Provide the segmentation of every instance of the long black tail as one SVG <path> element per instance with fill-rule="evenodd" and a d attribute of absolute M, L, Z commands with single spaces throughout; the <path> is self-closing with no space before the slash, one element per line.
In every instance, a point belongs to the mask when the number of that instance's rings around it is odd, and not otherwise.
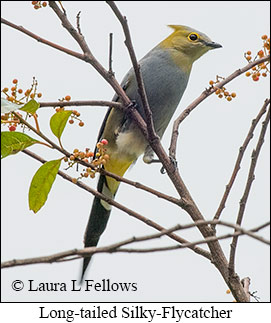
<path fill-rule="evenodd" d="M 111 210 L 107 210 L 101 203 L 101 201 L 99 198 L 95 197 L 93 202 L 91 211 L 90 215 L 86 229 L 84 239 L 84 246 L 86 247 L 97 246 L 99 240 L 106 227 L 109 217 Z M 104 175 L 100 175 L 97 188 L 98 192 L 102 193 L 104 190 L 103 189 L 106 184 L 106 179 Z M 81 279 L 81 282 L 83 278 L 85 273 L 85 272 L 92 257 L 84 257 Z"/>

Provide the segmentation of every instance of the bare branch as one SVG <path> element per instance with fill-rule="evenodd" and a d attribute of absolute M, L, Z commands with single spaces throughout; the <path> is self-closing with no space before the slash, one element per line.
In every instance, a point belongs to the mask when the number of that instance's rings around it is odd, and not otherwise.
<path fill-rule="evenodd" d="M 112 66 L 113 59 L 112 61 L 113 44 L 113 33 L 110 33 L 109 36 L 109 72 L 113 77 L 114 75 L 114 74 Z"/>
<path fill-rule="evenodd" d="M 263 106 L 259 112 L 255 119 L 252 120 L 252 123 L 246 138 L 245 139 L 242 145 L 239 149 L 239 153 L 230 179 L 228 185 L 227 183 L 226 188 L 224 194 L 217 210 L 214 217 L 214 220 L 219 219 L 220 216 L 222 212 L 225 207 L 225 204 L 228 197 L 231 189 L 236 178 L 237 174 L 241 167 L 240 166 L 244 153 L 250 141 L 253 137 L 253 133 L 258 123 L 263 115 L 266 111 L 268 104 L 270 104 L 270 100 L 266 99 Z M 215 226 L 212 227 L 215 228 Z"/>
<path fill-rule="evenodd" d="M 99 100 L 89 100 L 83 101 L 79 100 L 81 101 L 65 101 L 45 102 L 40 102 L 40 108 L 47 107 L 53 107 L 80 106 L 101 106 L 114 107 L 119 109 L 124 110 L 125 108 L 122 103 L 118 102 L 109 101 Z"/>
<path fill-rule="evenodd" d="M 81 29 L 80 26 L 80 17 L 81 11 L 79 11 L 76 17 L 76 20 L 77 30 L 80 35 L 82 35 Z"/>
<path fill-rule="evenodd" d="M 250 168 L 249 171 L 247 181 L 243 195 L 240 201 L 240 205 L 237 219 L 236 224 L 241 225 L 245 209 L 252 183 L 255 177 L 255 174 L 254 174 L 258 157 L 259 157 L 260 151 L 263 144 L 265 135 L 269 121 L 270 117 L 270 106 L 266 116 L 266 117 L 263 123 L 262 122 L 262 127 L 256 147 L 256 149 L 252 152 Z M 237 236 L 233 237 L 231 245 L 230 255 L 229 262 L 229 273 L 231 276 L 234 272 L 235 264 L 235 257 L 238 238 Z"/>

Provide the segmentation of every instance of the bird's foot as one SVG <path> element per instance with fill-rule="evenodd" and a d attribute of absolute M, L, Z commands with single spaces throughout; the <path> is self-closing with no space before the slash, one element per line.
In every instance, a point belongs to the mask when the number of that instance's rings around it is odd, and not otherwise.
<path fill-rule="evenodd" d="M 177 164 L 177 160 L 174 158 L 170 156 L 169 157 L 169 158 L 175 169 L 175 171 L 178 167 Z M 166 172 L 165 168 L 163 165 L 160 170 L 161 174 L 165 174 Z"/>

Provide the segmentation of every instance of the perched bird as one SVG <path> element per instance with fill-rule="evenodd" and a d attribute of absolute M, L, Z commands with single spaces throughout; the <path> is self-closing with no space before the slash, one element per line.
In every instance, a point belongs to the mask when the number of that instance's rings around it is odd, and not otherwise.
<path fill-rule="evenodd" d="M 174 31 L 147 54 L 139 61 L 149 105 L 152 111 L 154 126 L 157 134 L 161 139 L 181 99 L 187 85 L 193 62 L 209 50 L 222 47 L 220 44 L 214 42 L 204 34 L 186 26 L 176 25 L 169 25 Z M 135 124 L 127 115 L 117 108 L 109 108 L 102 124 L 98 137 L 98 141 L 104 138 L 108 141 L 107 154 L 111 157 L 104 166 L 105 170 L 116 174 L 122 177 L 130 166 L 144 152 L 143 161 L 149 164 L 153 158 L 153 152 L 139 129 Z M 106 227 L 112 207 L 106 202 L 95 197 L 93 203 L 90 215 L 85 233 L 84 242 L 85 247 L 96 246 L 100 238 Z M 136 108 L 143 117 L 145 117 L 140 97 L 138 93 L 137 83 L 134 71 L 131 68 L 124 78 L 121 84 L 128 97 L 136 103 Z M 108 176 L 100 175 L 97 188 L 98 191 L 111 198 L 115 197 L 120 182 Z M 91 257 L 86 257 L 83 262 L 82 279 Z M 112 101 L 118 101 L 119 97 L 115 95 Z"/>

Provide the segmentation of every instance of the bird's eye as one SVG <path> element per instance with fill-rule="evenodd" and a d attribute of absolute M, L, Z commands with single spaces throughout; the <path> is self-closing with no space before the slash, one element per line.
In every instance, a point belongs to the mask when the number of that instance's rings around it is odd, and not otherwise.
<path fill-rule="evenodd" d="M 192 33 L 190 34 L 189 34 L 188 38 L 192 41 L 196 41 L 199 37 L 196 33 Z"/>

